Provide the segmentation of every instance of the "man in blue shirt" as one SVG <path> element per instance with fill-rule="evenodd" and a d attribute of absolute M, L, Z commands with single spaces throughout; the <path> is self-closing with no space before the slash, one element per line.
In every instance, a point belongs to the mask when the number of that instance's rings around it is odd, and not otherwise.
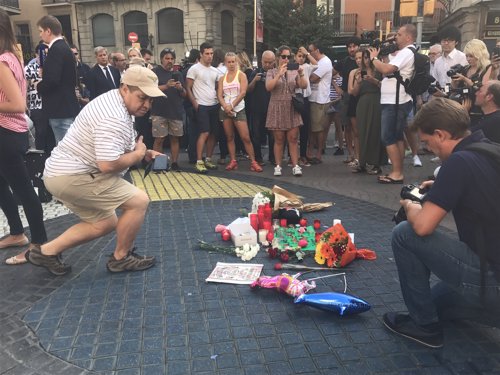
<path fill-rule="evenodd" d="M 473 144 L 489 143 L 481 131 L 472 133 L 468 130 L 469 118 L 466 110 L 459 104 L 448 99 L 436 98 L 423 106 L 416 116 L 412 125 L 419 133 L 420 138 L 432 152 L 444 162 L 435 181 L 426 181 L 421 185 L 430 189 L 422 204 L 406 199 L 401 201 L 408 219 L 395 227 L 392 236 L 392 247 L 397 268 L 402 292 L 409 314 L 389 312 L 384 315 L 384 325 L 394 332 L 430 347 L 437 348 L 443 346 L 443 335 L 441 322 L 446 319 L 479 319 L 483 322 L 491 322 L 500 313 L 500 259 L 497 254 L 500 249 L 500 201 L 497 196 L 500 189 L 500 168 L 490 155 L 468 149 Z M 458 233 L 458 240 L 436 230 L 439 224 L 449 211 L 453 211 Z M 431 290 L 430 273 L 435 274 L 440 280 Z M 500 150 L 494 147 L 500 161 Z"/>

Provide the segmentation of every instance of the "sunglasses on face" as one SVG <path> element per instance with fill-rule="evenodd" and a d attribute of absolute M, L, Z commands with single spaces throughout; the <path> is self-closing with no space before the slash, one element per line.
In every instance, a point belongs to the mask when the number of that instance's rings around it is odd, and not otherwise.
<path fill-rule="evenodd" d="M 292 57 L 289 55 L 280 55 L 280 58 L 283 59 L 289 59 Z"/>

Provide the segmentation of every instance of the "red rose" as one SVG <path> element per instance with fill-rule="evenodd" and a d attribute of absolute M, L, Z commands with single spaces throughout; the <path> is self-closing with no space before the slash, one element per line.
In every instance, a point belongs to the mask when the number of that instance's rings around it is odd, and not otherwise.
<path fill-rule="evenodd" d="M 289 260 L 289 256 L 287 252 L 284 252 L 280 254 L 280 258 L 282 261 L 283 262 L 288 262 Z"/>

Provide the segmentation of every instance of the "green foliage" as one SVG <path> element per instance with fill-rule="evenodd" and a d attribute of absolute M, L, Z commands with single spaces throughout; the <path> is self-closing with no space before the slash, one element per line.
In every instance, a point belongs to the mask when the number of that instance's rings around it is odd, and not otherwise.
<path fill-rule="evenodd" d="M 334 44 L 334 40 L 335 30 L 333 30 L 333 15 L 327 15 L 324 7 L 307 6 L 303 7 L 297 7 L 289 0 L 264 0 L 263 5 L 264 29 L 264 38 L 265 42 L 271 48 L 276 48 L 283 44 L 289 45 L 293 50 L 302 45 L 307 47 L 307 44 L 313 41 L 319 41 L 324 45 L 328 46 Z"/>

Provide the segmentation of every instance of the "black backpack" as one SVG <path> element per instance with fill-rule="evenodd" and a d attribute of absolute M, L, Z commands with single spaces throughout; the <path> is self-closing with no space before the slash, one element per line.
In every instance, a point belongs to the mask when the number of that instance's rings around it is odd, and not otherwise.
<path fill-rule="evenodd" d="M 435 81 L 435 78 L 430 75 L 430 61 L 427 55 L 422 54 L 417 51 L 414 47 L 407 47 L 412 51 L 414 55 L 414 67 L 415 67 L 413 76 L 409 79 L 403 80 L 399 72 L 399 71 L 394 74 L 399 84 L 403 85 L 407 94 L 411 95 L 413 97 L 422 94 L 428 90 L 431 83 Z"/>

